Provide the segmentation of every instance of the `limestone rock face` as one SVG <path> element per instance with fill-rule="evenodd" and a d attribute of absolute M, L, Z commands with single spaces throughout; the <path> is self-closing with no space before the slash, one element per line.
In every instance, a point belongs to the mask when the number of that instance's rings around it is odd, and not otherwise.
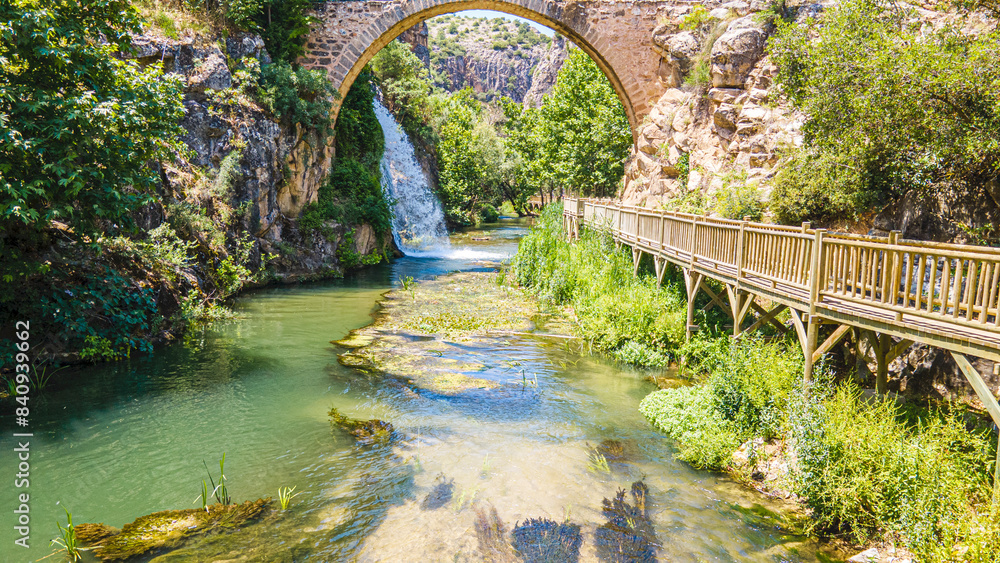
<path fill-rule="evenodd" d="M 425 66 L 430 66 L 430 54 L 428 38 L 428 27 L 426 22 L 422 22 L 403 32 L 398 38 L 401 41 L 410 44 L 412 52 L 421 60 Z"/>
<path fill-rule="evenodd" d="M 428 50 L 427 64 L 441 77 L 437 84 L 449 91 L 457 91 L 470 86 L 475 92 L 490 95 L 500 94 L 518 102 L 537 107 L 543 97 L 554 86 L 557 73 L 568 53 L 565 39 L 560 36 L 554 37 L 552 41 L 533 44 L 513 39 L 500 41 L 498 37 L 515 37 L 519 31 L 513 22 L 489 20 L 478 18 L 454 17 L 446 22 L 436 19 L 429 20 L 426 34 L 422 38 L 413 34 L 404 34 L 400 38 L 408 43 L 420 57 L 421 40 Z"/>
<path fill-rule="evenodd" d="M 664 22 L 653 31 L 652 44 L 661 57 L 660 80 L 669 87 L 653 105 L 646 121 L 638 131 L 635 154 L 626 164 L 622 195 L 626 203 L 654 207 L 689 191 L 698 192 L 710 202 L 716 191 L 723 188 L 725 175 L 746 173 L 747 182 L 758 185 L 763 200 L 769 195 L 768 182 L 775 174 L 779 147 L 801 146 L 803 118 L 779 100 L 770 100 L 770 88 L 777 68 L 763 53 L 768 30 L 753 18 L 754 7 L 737 0 L 713 7 L 712 13 L 717 19 L 696 30 L 682 29 L 685 17 L 692 8 L 679 6 L 676 20 Z M 732 11 L 741 16 L 730 23 L 711 50 L 712 84 L 698 87 L 681 86 L 704 49 L 712 28 L 731 16 Z"/>
<path fill-rule="evenodd" d="M 219 206 L 231 209 L 231 219 L 225 227 L 227 240 L 243 240 L 250 235 L 258 255 L 274 254 L 277 273 L 291 279 L 338 273 L 337 247 L 351 225 L 327 225 L 325 237 L 298 231 L 297 220 L 305 206 L 317 200 L 319 188 L 325 181 L 334 159 L 333 136 L 282 121 L 253 103 L 228 101 L 213 97 L 213 93 L 238 86 L 233 73 L 242 62 L 254 58 L 257 65 L 271 63 L 261 38 L 252 34 L 233 34 L 221 41 L 203 37 L 187 37 L 178 41 L 141 35 L 134 39 L 138 51 L 133 55 L 140 64 L 162 63 L 165 71 L 181 77 L 184 85 L 184 115 L 180 122 L 183 131 L 181 139 L 191 151 L 174 162 L 161 163 L 165 208 L 138 210 L 138 223 L 150 230 L 166 220 L 177 203 L 200 205 L 210 214 Z M 377 251 L 379 237 L 372 232 L 358 252 L 366 254 Z"/>
<path fill-rule="evenodd" d="M 714 87 L 743 87 L 751 71 L 763 55 L 767 34 L 763 26 L 754 21 L 753 16 L 746 16 L 733 21 L 722 36 L 713 45 L 711 53 L 711 63 L 712 83 Z"/>
<path fill-rule="evenodd" d="M 542 58 L 538 63 L 533 72 L 530 86 L 523 99 L 525 106 L 539 108 L 544 95 L 551 91 L 556 82 L 558 73 L 568 55 L 568 50 L 565 43 L 565 38 L 559 36 L 553 39 L 553 46 Z"/>

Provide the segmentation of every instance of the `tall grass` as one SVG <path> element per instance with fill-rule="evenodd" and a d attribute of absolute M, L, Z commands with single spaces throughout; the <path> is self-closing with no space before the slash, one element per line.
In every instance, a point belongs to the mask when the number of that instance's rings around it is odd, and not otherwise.
<path fill-rule="evenodd" d="M 593 343 L 596 349 L 613 354 L 627 363 L 658 366 L 666 364 L 684 340 L 686 315 L 686 302 L 680 285 L 669 281 L 660 288 L 652 275 L 634 276 L 631 258 L 625 252 L 616 250 L 610 237 L 585 230 L 580 241 L 568 244 L 562 231 L 562 205 L 556 204 L 545 208 L 536 227 L 520 243 L 512 268 L 517 283 L 532 290 L 542 299 L 556 305 L 572 305 L 583 336 Z"/>
<path fill-rule="evenodd" d="M 843 383 L 827 395 L 804 400 L 792 426 L 797 448 L 797 484 L 813 513 L 815 528 L 844 535 L 859 543 L 882 539 L 900 540 L 923 561 L 997 561 L 1000 556 L 1000 525 L 991 509 L 992 431 L 975 424 L 970 431 L 964 411 L 957 407 L 900 409 L 892 401 L 868 400 L 851 383 Z"/>

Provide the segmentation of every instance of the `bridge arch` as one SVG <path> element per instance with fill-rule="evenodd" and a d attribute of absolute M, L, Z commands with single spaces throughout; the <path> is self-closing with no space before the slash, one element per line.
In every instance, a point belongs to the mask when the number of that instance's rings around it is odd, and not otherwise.
<path fill-rule="evenodd" d="M 608 79 L 623 104 L 635 139 L 638 127 L 664 88 L 657 78 L 659 58 L 652 45 L 652 31 L 666 7 L 662 0 L 647 0 L 614 2 L 600 1 L 568 2 L 556 0 L 342 0 L 320 4 L 313 13 L 322 24 L 312 29 L 306 45 L 307 54 L 299 60 L 304 67 L 325 69 L 339 92 L 345 96 L 362 69 L 378 51 L 406 30 L 423 21 L 439 15 L 473 9 L 498 11 L 522 17 L 551 28 L 568 38 L 592 58 Z"/>

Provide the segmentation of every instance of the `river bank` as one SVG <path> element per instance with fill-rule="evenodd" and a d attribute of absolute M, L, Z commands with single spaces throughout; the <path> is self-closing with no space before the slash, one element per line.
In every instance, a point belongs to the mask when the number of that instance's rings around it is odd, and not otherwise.
<path fill-rule="evenodd" d="M 647 271 L 633 276 L 631 260 L 600 234 L 587 233 L 575 244 L 567 243 L 561 233 L 559 209 L 547 209 L 537 229 L 524 239 L 511 275 L 548 302 L 573 306 L 583 333 L 599 349 L 630 363 L 658 368 L 682 359 L 690 385 L 653 392 L 639 406 L 651 423 L 678 442 L 678 458 L 699 468 L 728 471 L 756 488 L 798 499 L 811 515 L 810 531 L 860 546 L 903 546 L 921 561 L 994 561 L 1000 552 L 1000 529 L 990 502 L 995 438 L 988 424 L 960 404 L 933 402 L 924 397 L 912 397 L 902 406 L 864 394 L 841 360 L 828 362 L 814 385 L 802 388 L 802 353 L 794 342 L 777 332 L 764 331 L 763 338 L 744 338 L 734 343 L 724 328 L 724 319 L 702 312 L 696 322 L 702 329 L 689 343 L 670 336 L 683 332 L 684 303 L 679 282 L 669 276 L 661 288 Z"/>

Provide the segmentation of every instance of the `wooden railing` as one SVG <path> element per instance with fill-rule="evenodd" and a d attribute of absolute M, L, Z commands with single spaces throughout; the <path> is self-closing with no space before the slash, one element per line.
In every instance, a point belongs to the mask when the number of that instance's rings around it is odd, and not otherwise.
<path fill-rule="evenodd" d="M 929 333 L 954 344 L 948 348 L 1000 360 L 1000 249 L 984 247 L 901 240 L 897 231 L 885 237 L 838 234 L 810 228 L 808 224 L 796 227 L 723 219 L 620 205 L 612 201 L 564 198 L 564 214 L 578 225 L 608 231 L 618 242 L 729 284 L 810 313 L 861 326 L 898 328 L 895 336 L 909 338 Z"/>

